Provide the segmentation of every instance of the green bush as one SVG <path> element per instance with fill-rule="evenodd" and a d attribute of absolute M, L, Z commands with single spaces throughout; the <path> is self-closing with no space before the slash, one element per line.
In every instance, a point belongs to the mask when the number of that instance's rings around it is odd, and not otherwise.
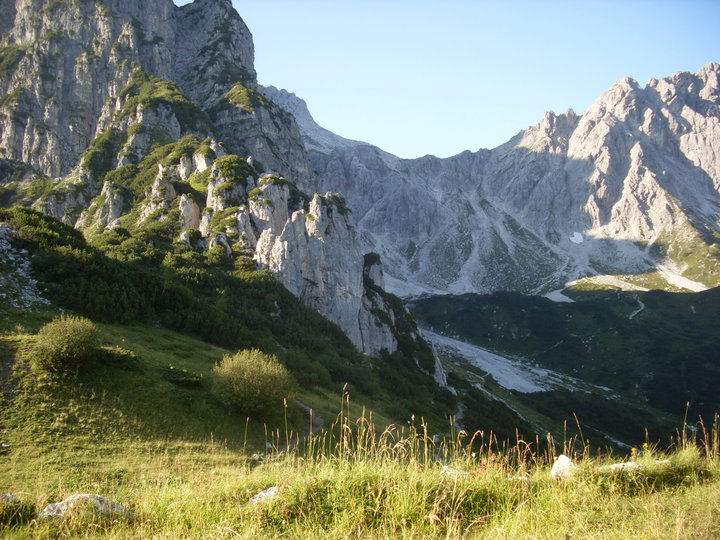
<path fill-rule="evenodd" d="M 282 400 L 292 394 L 296 384 L 292 376 L 275 356 L 266 354 L 256 349 L 242 350 L 232 356 L 227 355 L 217 364 L 212 368 L 212 392 L 220 401 L 249 415 L 258 415 L 279 409 L 282 405 Z"/>
<path fill-rule="evenodd" d="M 98 357 L 99 333 L 94 323 L 86 318 L 66 315 L 61 315 L 45 325 L 41 328 L 35 338 L 34 363 L 37 367 L 52 370 L 71 370 L 88 366 L 94 363 Z"/>

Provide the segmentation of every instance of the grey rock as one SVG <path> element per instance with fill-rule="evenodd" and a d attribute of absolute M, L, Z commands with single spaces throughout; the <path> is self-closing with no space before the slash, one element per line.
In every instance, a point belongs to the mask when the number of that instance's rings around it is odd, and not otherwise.
<path fill-rule="evenodd" d="M 78 494 L 71 496 L 60 502 L 50 504 L 44 508 L 37 518 L 41 520 L 50 520 L 65 519 L 73 517 L 84 516 L 89 517 L 100 516 L 113 519 L 115 518 L 130 519 L 134 519 L 134 514 L 123 506 L 106 498 L 99 495 L 89 494 Z"/>
<path fill-rule="evenodd" d="M 198 229 L 200 225 L 200 209 L 196 202 L 192 198 L 185 194 L 180 197 L 179 206 L 182 229 Z"/>
<path fill-rule="evenodd" d="M 280 490 L 278 486 L 273 486 L 254 495 L 246 504 L 251 506 L 256 505 L 261 502 L 267 502 L 273 500 L 279 496 Z"/>
<path fill-rule="evenodd" d="M 554 463 L 550 473 L 551 478 L 558 480 L 565 480 L 575 475 L 578 469 L 574 462 L 568 457 L 564 455 L 559 455 Z"/>
<path fill-rule="evenodd" d="M 0 504 L 5 505 L 17 505 L 21 503 L 21 499 L 17 496 L 13 494 L 9 493 L 0 494 Z"/>

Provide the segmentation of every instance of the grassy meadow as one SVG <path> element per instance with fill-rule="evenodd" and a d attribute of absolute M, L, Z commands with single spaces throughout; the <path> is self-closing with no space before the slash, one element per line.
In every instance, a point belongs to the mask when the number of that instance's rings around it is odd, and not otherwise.
<path fill-rule="evenodd" d="M 83 372 L 59 374 L 30 369 L 35 331 L 53 314 L 37 313 L 5 322 L 0 340 L 2 401 L 0 442 L 11 446 L 0 458 L 0 493 L 13 493 L 21 502 L 0 504 L 0 536 L 10 538 L 315 538 L 319 537 L 408 538 L 708 538 L 720 536 L 720 444 L 717 424 L 690 437 L 680 430 L 674 447 L 661 451 L 641 442 L 629 457 L 592 453 L 577 439 L 544 445 L 520 440 L 501 442 L 488 433 L 455 432 L 449 421 L 444 434 L 435 435 L 421 419 L 398 425 L 367 411 L 373 404 L 362 395 L 350 396 L 346 391 L 300 390 L 295 401 L 261 418 L 245 418 L 214 401 L 205 386 L 212 365 L 228 351 L 178 333 L 147 325 L 100 325 L 105 360 Z M 48 522 L 36 518 L 45 505 L 79 493 L 100 494 L 131 509 L 134 519 L 113 519 L 91 516 Z M 563 451 L 579 465 L 572 478 L 557 481 L 549 476 L 554 457 Z M 628 472 L 598 471 L 603 464 L 634 459 L 643 466 Z M 253 505 L 252 496 L 276 486 L 278 495 Z"/>

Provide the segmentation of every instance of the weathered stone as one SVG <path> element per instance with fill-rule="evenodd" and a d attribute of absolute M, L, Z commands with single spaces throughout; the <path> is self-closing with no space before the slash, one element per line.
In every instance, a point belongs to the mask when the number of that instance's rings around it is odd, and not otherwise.
<path fill-rule="evenodd" d="M 199 229 L 201 216 L 199 207 L 192 198 L 185 194 L 180 197 L 179 207 L 181 218 L 181 229 Z"/>
<path fill-rule="evenodd" d="M 125 519 L 130 519 L 134 518 L 134 514 L 123 506 L 106 498 L 99 495 L 89 494 L 79 494 L 71 496 L 60 502 L 50 504 L 43 509 L 38 518 L 42 520 L 51 520 L 84 517 L 90 518 L 99 516 L 112 519 L 118 518 Z"/>
<path fill-rule="evenodd" d="M 274 486 L 260 492 L 255 495 L 248 501 L 247 505 L 255 505 L 261 502 L 267 502 L 273 500 L 279 496 L 280 490 L 278 486 Z"/>
<path fill-rule="evenodd" d="M 271 220 L 265 219 L 266 227 L 257 240 L 255 260 L 268 269 L 296 296 L 340 326 L 359 350 L 375 356 L 384 348 L 390 353 L 397 349 L 397 343 L 390 327 L 380 321 L 371 309 L 375 306 L 366 299 L 363 278 L 364 263 L 354 229 L 350 223 L 348 213 L 343 201 L 337 196 L 329 193 L 323 196 L 316 194 L 310 203 L 308 213 L 303 210 L 294 212 L 287 223 L 278 231 L 278 227 L 271 224 Z"/>

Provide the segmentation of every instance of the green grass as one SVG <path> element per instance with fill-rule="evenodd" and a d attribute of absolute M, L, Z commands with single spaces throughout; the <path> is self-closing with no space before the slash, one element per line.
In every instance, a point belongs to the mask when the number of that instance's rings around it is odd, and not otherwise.
<path fill-rule="evenodd" d="M 14 44 L 10 44 L 0 48 L 0 76 L 4 77 L 12 72 L 23 57 L 25 53 L 25 47 Z"/>
<path fill-rule="evenodd" d="M 31 333 L 49 314 L 39 314 L 12 329 L 5 327 L 0 347 L 3 363 L 17 359 L 12 389 L 3 378 L 3 390 L 15 393 L 3 409 L 2 440 L 13 444 L 10 453 L 0 456 L 0 491 L 20 496 L 19 516 L 11 520 L 0 506 L 0 535 L 12 538 L 70 537 L 87 538 L 333 537 L 426 538 L 546 538 L 569 537 L 598 538 L 710 538 L 720 533 L 720 474 L 718 425 L 711 433 L 701 434 L 697 442 L 681 436 L 674 448 L 663 454 L 646 445 L 632 457 L 646 468 L 632 473 L 601 473 L 598 466 L 618 460 L 610 456 L 592 458 L 586 453 L 572 453 L 573 440 L 562 445 L 580 466 L 575 476 L 563 482 L 550 479 L 549 470 L 555 450 L 542 451 L 521 441 L 502 447 L 490 435 L 455 433 L 436 440 L 419 421 L 399 426 L 376 420 L 343 393 L 336 396 L 314 394 L 315 403 L 334 402 L 323 429 L 302 440 L 295 434 L 307 417 L 286 422 L 283 410 L 267 428 L 231 417 L 215 404 L 179 404 L 173 383 L 163 382 L 160 368 L 170 363 L 203 376 L 223 351 L 179 334 L 151 327 L 102 325 L 103 336 L 108 347 L 120 346 L 136 353 L 137 359 L 127 365 L 110 365 L 70 378 L 52 377 L 23 369 Z M 77 493 L 99 493 L 131 509 L 136 517 L 133 521 L 78 519 L 49 523 L 32 519 L 45 505 Z M 255 505 L 248 504 L 252 496 L 275 485 L 280 489 L 277 497 Z M 294 438 L 300 443 L 283 453 L 277 449 Z M 202 401 L 202 385 L 193 396 L 193 402 Z"/>
<path fill-rule="evenodd" d="M 175 83 L 157 78 L 144 72 L 141 68 L 137 68 L 132 74 L 130 81 L 120 94 L 120 98 L 126 98 L 125 104 L 115 119 L 121 120 L 148 108 L 152 109 L 162 105 L 170 108 L 184 131 L 207 131 L 209 124 L 207 114 L 181 92 Z"/>
<path fill-rule="evenodd" d="M 254 113 L 256 108 L 266 108 L 268 104 L 267 100 L 261 93 L 256 90 L 249 88 L 238 82 L 229 90 L 225 96 L 225 98 L 229 103 L 250 113 Z"/>

